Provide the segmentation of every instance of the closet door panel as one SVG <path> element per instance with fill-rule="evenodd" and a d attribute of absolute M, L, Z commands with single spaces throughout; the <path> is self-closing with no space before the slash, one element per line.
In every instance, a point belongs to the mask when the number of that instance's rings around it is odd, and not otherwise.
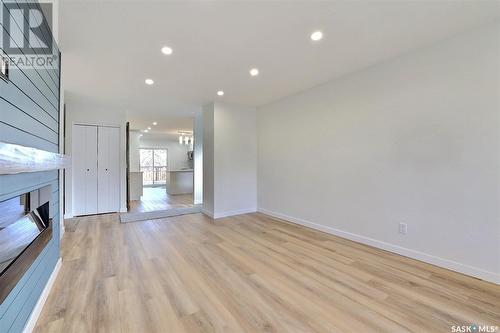
<path fill-rule="evenodd" d="M 119 129 L 111 127 L 99 127 L 98 154 L 99 173 L 98 188 L 98 198 L 99 205 L 98 209 L 99 213 L 115 212 L 119 211 L 119 197 L 120 193 L 119 176 Z"/>
<path fill-rule="evenodd" d="M 109 212 L 109 178 L 107 174 L 108 167 L 109 161 L 108 162 L 109 146 L 109 135 L 107 127 L 99 127 L 98 130 L 98 184 L 98 209 L 99 213 L 105 213 Z"/>
<path fill-rule="evenodd" d="M 98 174 L 97 153 L 97 126 L 86 126 L 86 135 L 85 139 L 86 145 L 86 166 L 87 164 L 86 173 L 87 171 L 85 191 L 86 214 L 95 214 L 98 212 L 97 208 L 98 204 L 97 189 Z"/>
<path fill-rule="evenodd" d="M 108 171 L 109 185 L 109 192 L 112 199 L 109 203 L 109 209 L 114 212 L 120 211 L 120 128 L 110 128 L 109 135 Z"/>
<path fill-rule="evenodd" d="M 97 127 L 93 126 L 73 125 L 73 155 L 72 153 L 73 164 L 72 172 L 73 176 L 73 211 L 74 215 L 84 215 L 97 213 Z"/>

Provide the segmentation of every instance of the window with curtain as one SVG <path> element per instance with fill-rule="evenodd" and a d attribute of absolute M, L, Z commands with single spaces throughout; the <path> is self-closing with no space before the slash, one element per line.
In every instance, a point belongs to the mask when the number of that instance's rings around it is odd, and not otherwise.
<path fill-rule="evenodd" d="M 167 169 L 167 153 L 168 155 L 167 149 L 141 148 L 140 151 L 140 171 L 143 172 L 143 183 L 145 186 L 158 185 L 166 185 Z"/>

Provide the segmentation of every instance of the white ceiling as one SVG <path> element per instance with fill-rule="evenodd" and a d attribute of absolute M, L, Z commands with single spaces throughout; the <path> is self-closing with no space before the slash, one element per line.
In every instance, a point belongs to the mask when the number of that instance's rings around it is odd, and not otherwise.
<path fill-rule="evenodd" d="M 191 116 L 204 104 L 217 100 L 247 105 L 262 105 L 414 49 L 431 44 L 460 32 L 499 18 L 499 2 L 495 1 L 292 1 L 183 1 L 84 1 L 62 0 L 60 22 L 60 46 L 63 53 L 63 77 L 66 90 L 72 101 L 123 109 L 133 115 Z M 313 43 L 309 38 L 310 33 L 317 29 L 323 30 L 325 37 L 320 43 Z M 164 44 L 173 47 L 172 56 L 165 56 L 159 51 Z M 260 75 L 252 79 L 248 72 L 251 67 L 259 67 Z M 146 78 L 154 78 L 155 84 L 149 87 L 143 83 Z M 215 96 L 218 89 L 226 91 L 223 97 Z"/>
<path fill-rule="evenodd" d="M 193 132 L 194 118 L 190 117 L 178 117 L 158 116 L 135 114 L 128 117 L 127 121 L 129 121 L 131 130 L 136 131 L 141 131 L 144 139 L 163 139 L 173 141 L 178 141 L 178 131 L 187 132 Z M 152 129 L 147 133 L 142 132 L 149 127 Z M 153 122 L 157 122 L 157 125 L 153 125 Z"/>

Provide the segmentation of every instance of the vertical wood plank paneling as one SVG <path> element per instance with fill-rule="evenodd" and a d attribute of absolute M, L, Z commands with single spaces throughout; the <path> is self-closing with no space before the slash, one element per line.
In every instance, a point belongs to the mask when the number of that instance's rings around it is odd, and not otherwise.
<path fill-rule="evenodd" d="M 0 81 L 0 141 L 24 145 L 53 152 L 58 152 L 59 146 L 59 82 L 60 68 L 32 67 L 18 68 L 12 65 L 9 82 Z M 59 232 L 59 205 L 58 170 L 14 175 L 0 175 L 0 201 L 8 199 L 25 192 L 39 188 L 48 184 L 52 185 L 51 215 L 53 215 L 53 237 L 13 290 L 0 306 L 0 332 L 22 332 L 22 331 L 60 256 Z M 59 56 L 58 46 L 54 46 L 54 55 Z M 14 22 L 19 25 L 13 29 L 19 29 L 21 22 Z M 44 38 L 48 37 L 48 29 L 44 34 Z M 33 8 L 37 8 L 38 4 L 32 4 Z M 0 32 L 6 28 L 2 25 Z M 3 8 L 4 1 L 0 0 Z"/>

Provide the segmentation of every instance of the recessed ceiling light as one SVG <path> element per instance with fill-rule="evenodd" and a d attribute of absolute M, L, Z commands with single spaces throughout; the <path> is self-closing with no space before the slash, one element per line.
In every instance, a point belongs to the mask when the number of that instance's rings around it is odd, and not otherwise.
<path fill-rule="evenodd" d="M 146 129 L 146 130 L 143 131 L 146 133 L 148 133 L 150 131 Z"/>
<path fill-rule="evenodd" d="M 218 96 L 223 96 L 224 94 L 225 93 L 221 90 L 217 91 L 217 93 Z"/>
<path fill-rule="evenodd" d="M 147 130 L 151 130 L 153 128 L 149 127 L 148 126 Z"/>
<path fill-rule="evenodd" d="M 323 37 L 323 33 L 320 31 L 316 31 L 312 33 L 310 37 L 313 41 L 318 41 L 322 39 Z"/>
<path fill-rule="evenodd" d="M 154 83 L 154 81 L 153 80 L 148 78 L 148 79 L 145 80 L 145 83 L 148 85 L 153 85 Z"/>
<path fill-rule="evenodd" d="M 143 135 L 144 134 L 140 134 L 139 137 L 142 137 Z"/>
<path fill-rule="evenodd" d="M 166 55 L 169 55 L 173 53 L 173 52 L 172 48 L 168 47 L 169 46 L 164 46 L 163 48 L 162 46 L 161 52 Z"/>
<path fill-rule="evenodd" d="M 259 70 L 257 68 L 253 68 L 249 71 L 251 76 L 257 76 L 259 74 Z"/>
<path fill-rule="evenodd" d="M 151 123 L 155 126 L 157 125 L 157 122 L 155 122 Z"/>

